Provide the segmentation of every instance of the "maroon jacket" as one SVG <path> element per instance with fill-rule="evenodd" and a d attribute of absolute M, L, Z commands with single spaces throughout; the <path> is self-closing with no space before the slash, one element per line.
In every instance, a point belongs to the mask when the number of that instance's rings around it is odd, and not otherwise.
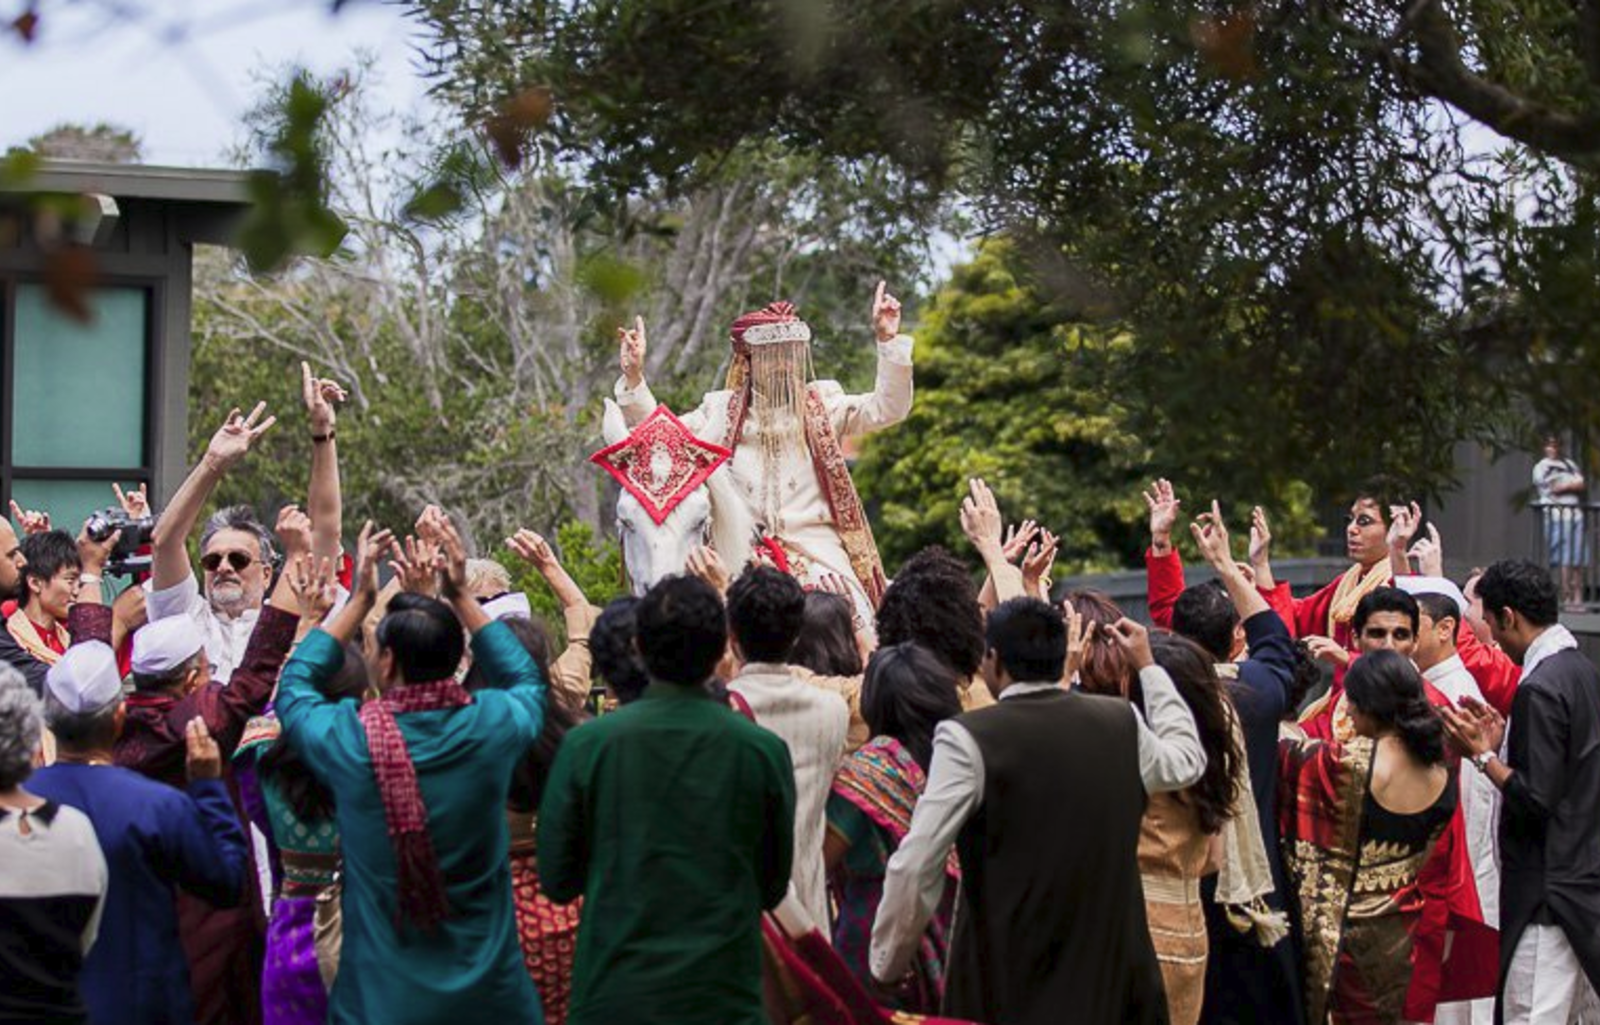
<path fill-rule="evenodd" d="M 293 642 L 299 617 L 267 605 L 261 610 L 242 661 L 226 685 L 214 682 L 182 698 L 168 694 L 133 694 L 128 698 L 126 724 L 114 750 L 117 764 L 181 789 L 186 782 L 187 722 L 200 715 L 219 746 L 225 766 L 231 758 L 249 719 L 262 713 L 276 685 L 278 674 Z"/>
<path fill-rule="evenodd" d="M 181 789 L 186 781 L 187 723 L 196 716 L 202 717 L 221 750 L 224 774 L 237 809 L 241 806 L 239 794 L 228 767 L 249 719 L 261 713 L 270 698 L 296 632 L 299 617 L 267 605 L 262 608 L 243 659 L 226 685 L 214 682 L 186 696 L 134 693 L 127 701 L 126 723 L 114 750 L 117 764 Z M 265 916 L 257 896 L 255 859 L 252 851 L 246 898 L 241 908 L 219 909 L 180 891 L 178 904 L 180 933 L 188 960 L 197 1022 L 203 1025 L 253 1025 L 261 1020 L 259 984 L 264 948 Z M 248 820 L 240 810 L 240 821 L 248 831 Z"/>

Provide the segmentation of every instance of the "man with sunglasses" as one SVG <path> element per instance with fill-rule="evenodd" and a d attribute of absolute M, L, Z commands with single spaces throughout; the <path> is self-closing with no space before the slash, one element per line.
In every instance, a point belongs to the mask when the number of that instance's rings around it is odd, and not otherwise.
<path fill-rule="evenodd" d="M 274 537 L 246 505 L 219 509 L 205 524 L 200 539 L 202 582 L 195 581 L 186 544 L 208 499 L 225 474 L 239 463 L 276 420 L 260 402 L 247 417 L 233 410 L 157 521 L 152 536 L 152 578 L 146 604 L 149 622 L 184 614 L 193 619 L 202 631 L 214 681 L 226 685 L 243 658 L 273 576 Z M 314 377 L 308 365 L 301 364 L 303 391 L 311 434 L 311 476 L 306 514 L 288 506 L 277 522 L 287 559 L 307 550 L 319 558 L 338 559 L 341 504 L 337 466 L 334 404 L 345 396 L 336 383 Z"/>

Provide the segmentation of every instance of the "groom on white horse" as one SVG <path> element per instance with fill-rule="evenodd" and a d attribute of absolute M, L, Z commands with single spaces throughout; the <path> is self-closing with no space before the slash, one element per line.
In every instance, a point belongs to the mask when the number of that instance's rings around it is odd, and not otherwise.
<path fill-rule="evenodd" d="M 851 582 L 869 618 L 887 582 L 862 504 L 846 464 L 840 440 L 869 433 L 905 419 L 913 402 L 912 339 L 900 333 L 901 304 L 878 283 L 871 317 L 877 344 L 877 377 L 872 393 L 850 395 L 834 380 L 812 381 L 810 370 L 810 329 L 785 301 L 739 317 L 730 329 L 733 354 L 725 389 L 707 393 L 699 407 L 680 419 L 699 438 L 733 451 L 728 467 L 738 496 L 749 506 L 775 558 L 803 583 L 816 583 L 829 573 Z M 637 318 L 633 329 L 619 328 L 621 375 L 614 394 L 630 428 L 643 421 L 658 405 L 643 378 L 646 341 L 643 319 Z M 736 573 L 751 553 L 720 552 Z"/>

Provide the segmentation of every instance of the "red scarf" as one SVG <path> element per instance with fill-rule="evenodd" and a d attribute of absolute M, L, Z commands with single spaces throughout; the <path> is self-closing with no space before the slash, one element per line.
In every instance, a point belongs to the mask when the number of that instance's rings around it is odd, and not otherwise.
<path fill-rule="evenodd" d="M 363 703 L 359 714 L 364 727 L 389 834 L 396 859 L 398 889 L 396 927 L 403 918 L 422 931 L 429 931 L 450 914 L 444 882 L 427 826 L 427 810 L 422 798 L 414 766 L 395 716 L 404 713 L 459 708 L 473 703 L 473 697 L 453 679 L 393 686 L 380 697 Z"/>

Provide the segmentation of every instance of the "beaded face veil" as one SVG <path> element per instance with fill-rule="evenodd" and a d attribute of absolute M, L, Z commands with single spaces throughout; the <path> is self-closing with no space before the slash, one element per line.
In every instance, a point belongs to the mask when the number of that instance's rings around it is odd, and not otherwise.
<path fill-rule="evenodd" d="M 811 328 L 799 318 L 792 303 L 779 301 L 737 319 L 730 330 L 733 355 L 728 374 L 727 389 L 748 395 L 747 409 L 752 415 L 753 437 L 763 454 L 762 490 L 757 499 L 762 519 L 770 530 L 783 530 L 782 503 L 778 470 L 789 453 L 805 451 L 804 409 L 807 385 L 813 377 L 810 361 Z"/>
<path fill-rule="evenodd" d="M 638 501 L 658 527 L 684 499 L 698 488 L 731 454 L 730 450 L 697 438 L 665 405 L 660 405 L 625 438 L 591 455 L 590 460 L 610 474 Z"/>

